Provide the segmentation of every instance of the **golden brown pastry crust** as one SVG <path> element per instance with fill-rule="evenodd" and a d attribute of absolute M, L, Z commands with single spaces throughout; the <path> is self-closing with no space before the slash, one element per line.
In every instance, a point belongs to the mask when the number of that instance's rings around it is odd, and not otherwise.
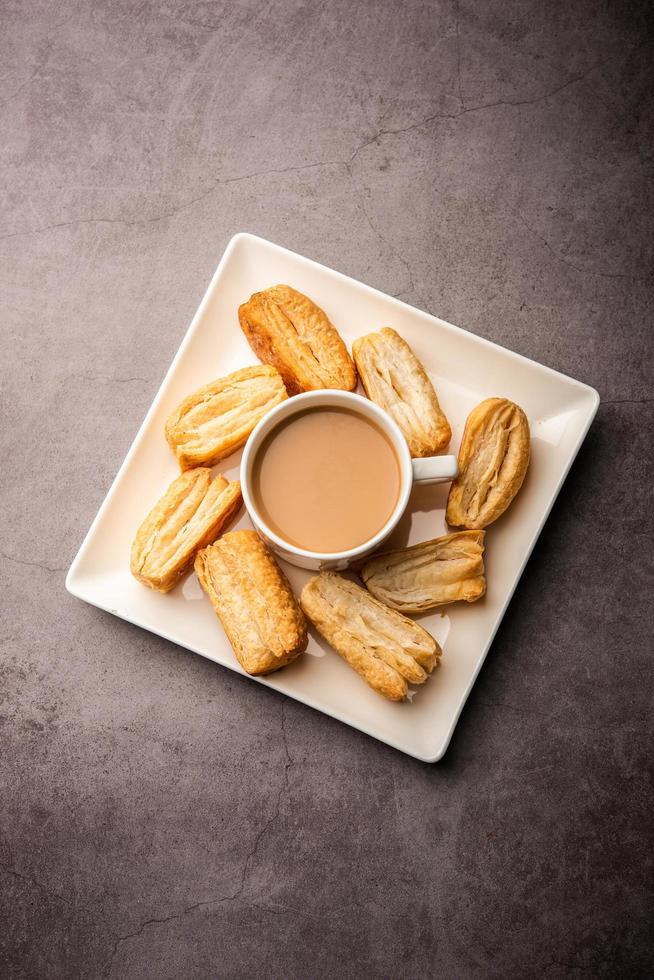
<path fill-rule="evenodd" d="M 393 328 L 383 328 L 379 332 L 369 334 L 354 341 L 353 354 L 357 369 L 367 396 L 392 416 L 404 434 L 413 457 L 427 457 L 444 451 L 450 442 L 451 430 L 448 422 L 440 407 L 434 388 L 422 365 L 410 347 Z"/>
<path fill-rule="evenodd" d="M 485 531 L 481 530 L 457 532 L 399 550 L 377 555 L 365 563 L 361 570 L 361 576 L 368 590 L 378 599 L 387 605 L 404 613 L 419 613 L 434 607 L 457 601 L 473 602 L 482 597 L 486 590 L 483 556 Z"/>
<path fill-rule="evenodd" d="M 132 574 L 145 585 L 159 592 L 169 592 L 190 567 L 198 550 L 213 542 L 240 508 L 242 501 L 239 481 L 229 482 L 220 474 L 212 482 L 209 468 L 197 468 L 181 474 L 173 482 L 139 527 L 132 545 L 130 567 Z"/>
<path fill-rule="evenodd" d="M 402 700 L 407 696 L 408 684 L 422 684 L 440 660 L 441 650 L 436 641 L 422 627 L 381 603 L 360 586 L 337 574 L 325 571 L 311 579 L 304 587 L 300 601 L 304 612 L 324 638 L 374 690 L 390 700 Z"/>
<path fill-rule="evenodd" d="M 263 362 L 274 365 L 281 375 L 290 394 L 325 388 L 334 388 L 352 391 L 356 388 L 357 380 L 355 367 L 339 334 L 322 309 L 306 296 L 287 285 L 277 285 L 252 295 L 239 309 L 239 323 L 253 350 Z"/>
<path fill-rule="evenodd" d="M 165 426 L 166 439 L 176 456 L 183 471 L 201 465 L 213 465 L 242 446 L 256 425 L 271 408 L 288 397 L 281 377 L 274 367 L 266 365 L 256 365 L 233 372 L 202 387 L 186 398 L 169 417 Z"/>
<path fill-rule="evenodd" d="M 198 553 L 195 562 L 195 569 L 201 584 L 207 594 L 243 669 L 250 675 L 267 674 L 284 666 L 296 658 L 306 649 L 308 637 L 305 618 L 286 578 L 265 545 L 255 531 L 243 530 L 228 533 L 213 545 Z"/>
<path fill-rule="evenodd" d="M 458 458 L 459 475 L 451 485 L 447 503 L 446 520 L 451 526 L 472 529 L 484 528 L 500 517 L 512 501 L 522 485 L 528 467 L 530 455 L 530 433 L 527 417 L 520 407 L 506 398 L 488 398 L 474 408 L 467 418 Z"/>

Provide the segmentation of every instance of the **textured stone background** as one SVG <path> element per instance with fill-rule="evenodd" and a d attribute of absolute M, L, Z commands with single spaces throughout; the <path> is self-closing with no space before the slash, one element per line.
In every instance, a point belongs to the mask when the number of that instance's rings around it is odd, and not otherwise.
<path fill-rule="evenodd" d="M 0 975 L 12 978 L 355 978 L 635 976 L 654 968 L 646 908 L 651 900 L 652 728 L 651 564 L 647 558 L 652 506 L 653 51 L 647 44 L 647 3 L 542 2 L 241 2 L 0 0 L 0 284 L 2 388 L 2 653 L 0 663 Z M 426 766 L 67 596 L 63 577 L 156 391 L 228 239 L 239 229 L 259 233 L 594 385 L 604 399 L 596 422 L 555 507 L 442 764 Z"/>

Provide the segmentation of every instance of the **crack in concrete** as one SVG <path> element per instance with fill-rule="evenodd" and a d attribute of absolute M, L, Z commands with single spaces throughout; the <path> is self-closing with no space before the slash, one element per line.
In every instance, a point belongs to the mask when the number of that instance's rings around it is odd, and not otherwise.
<path fill-rule="evenodd" d="M 274 811 L 256 836 L 244 862 L 238 887 L 232 894 L 200 901 L 186 907 L 179 912 L 163 917 L 153 917 L 146 920 L 133 932 L 116 938 L 109 959 L 105 976 L 106 980 L 111 976 L 114 961 L 120 947 L 124 943 L 141 935 L 149 925 L 166 923 L 181 918 L 198 909 L 236 901 L 242 896 L 246 888 L 251 865 L 255 858 L 261 841 L 280 815 L 283 796 L 289 794 L 289 781 L 288 772 L 294 763 L 289 750 L 285 720 L 285 712 L 286 698 L 281 703 L 281 734 L 286 757 L 282 782 L 279 788 Z"/>
<path fill-rule="evenodd" d="M 44 563 L 32 561 L 27 561 L 10 555 L 4 552 L 0 552 L 0 556 L 11 562 L 27 566 L 40 568 L 49 572 L 61 572 L 66 571 L 66 567 L 61 567 L 57 566 L 55 567 L 49 566 Z"/>
<path fill-rule="evenodd" d="M 108 978 L 111 974 L 115 957 L 121 944 L 142 934 L 146 927 L 150 925 L 164 923 L 180 917 L 185 912 L 180 912 L 167 917 L 157 918 L 155 917 L 145 920 L 135 932 L 116 937 L 110 956 L 104 978 Z"/>
<path fill-rule="evenodd" d="M 119 218 L 92 218 L 79 218 L 68 221 L 64 221 L 32 229 L 0 235 L 0 240 L 4 240 L 19 237 L 24 237 L 32 235 L 36 235 L 61 228 L 86 224 L 119 224 L 124 225 L 135 224 L 138 222 L 132 222 Z"/>
<path fill-rule="evenodd" d="M 0 862 L 0 870 L 34 887 L 44 894 L 74 909 L 78 909 L 84 912 L 92 918 L 101 921 L 106 929 L 111 932 L 102 913 L 80 904 L 64 895 L 51 890 L 46 887 L 33 876 L 23 874 L 7 864 Z"/>
<path fill-rule="evenodd" d="M 396 296 L 402 293 L 407 293 L 418 300 L 423 307 L 425 305 L 424 301 L 419 295 L 415 286 L 410 265 L 409 263 L 399 251 L 376 227 L 366 207 L 363 196 L 358 187 L 348 162 L 347 168 L 348 175 L 360 208 L 369 227 L 373 233 L 387 248 L 390 252 L 403 266 L 407 275 L 407 284 L 403 285 L 394 295 Z"/>
<path fill-rule="evenodd" d="M 612 404 L 648 404 L 654 402 L 654 397 L 643 397 L 641 398 L 629 398 L 607 399 L 601 399 L 600 406 Z"/>
<path fill-rule="evenodd" d="M 158 222 L 172 217 L 202 200 L 211 194 L 219 187 L 270 175 L 278 175 L 329 166 L 349 166 L 363 149 L 385 136 L 401 135 L 424 127 L 437 119 L 454 120 L 465 114 L 499 106 L 513 106 L 532 105 L 544 101 L 590 74 L 598 66 L 596 65 L 583 74 L 575 76 L 556 88 L 534 99 L 512 101 L 504 100 L 472 106 L 466 106 L 453 113 L 437 112 L 404 127 L 389 129 L 380 129 L 373 135 L 358 145 L 347 159 L 332 159 L 285 167 L 267 169 L 217 180 L 205 191 L 167 212 L 148 218 L 96 217 L 74 219 L 23 231 L 13 232 L 0 235 L 0 240 L 26 236 L 75 225 L 89 223 L 114 223 L 131 226 Z"/>
<path fill-rule="evenodd" d="M 455 120 L 466 114 L 497 107 L 521 107 L 527 105 L 535 105 L 548 99 L 587 77 L 600 65 L 596 64 L 583 74 L 574 76 L 558 87 L 542 95 L 532 99 L 518 100 L 499 100 L 492 102 L 469 106 L 465 105 L 461 93 L 460 97 L 463 107 L 459 111 L 451 113 L 443 112 L 436 112 L 402 128 L 381 129 L 355 149 L 348 162 L 351 163 L 362 150 L 384 136 L 401 135 L 424 127 L 437 120 Z"/>
<path fill-rule="evenodd" d="M 0 240 L 5 240 L 17 237 L 23 237 L 44 233 L 48 231 L 85 224 L 118 224 L 128 227 L 156 223 L 173 217 L 214 193 L 219 187 L 253 179 L 262 176 L 295 172 L 335 165 L 344 165 L 346 161 L 327 160 L 295 166 L 257 171 L 242 175 L 217 180 L 206 190 L 169 211 L 147 218 L 96 217 L 73 219 L 23 231 L 13 232 L 0 235 Z"/>
<path fill-rule="evenodd" d="M 262 905 L 256 902 L 248 902 L 246 908 L 255 908 L 265 913 L 277 915 L 293 914 L 302 916 L 306 918 L 325 917 L 333 917 L 349 909 L 366 908 L 371 906 L 383 911 L 387 910 L 373 899 L 367 899 L 363 901 L 352 901 L 336 907 L 315 907 L 302 909 L 286 905 L 270 906 Z M 166 923 L 184 916 L 199 907 L 233 901 L 240 897 L 240 891 L 231 896 L 207 902 L 200 902 L 170 916 L 149 919 L 142 923 L 138 930 L 125 936 L 118 937 L 114 945 L 105 979 L 109 979 L 117 951 L 121 944 L 130 939 L 140 936 L 149 925 Z M 444 922 L 448 922 L 450 917 L 441 917 Z M 287 765 L 293 765 L 292 760 Z"/>
<path fill-rule="evenodd" d="M 586 275 L 610 279 L 619 279 L 633 281 L 649 281 L 653 275 L 645 276 L 640 276 L 627 273 L 610 273 L 583 268 L 570 261 L 556 251 L 549 241 L 530 225 L 520 211 L 515 211 L 516 215 L 527 230 L 533 235 L 540 240 L 553 257 L 560 262 L 577 272 Z"/>
<path fill-rule="evenodd" d="M 461 65 L 460 23 L 460 6 L 458 2 L 455 4 L 456 18 L 456 45 L 457 67 L 457 72 L 458 94 L 462 110 L 465 110 L 466 107 L 462 92 Z"/>
<path fill-rule="evenodd" d="M 67 376 L 63 381 L 73 378 L 80 380 L 87 381 L 104 383 L 108 384 L 113 383 L 119 383 L 119 384 L 135 382 L 150 383 L 150 379 L 138 376 L 122 378 L 75 374 Z"/>
<path fill-rule="evenodd" d="M 208 189 L 168 211 L 149 218 L 112 218 L 106 217 L 73 219 L 44 226 L 40 228 L 2 234 L 0 240 L 4 240 L 44 233 L 48 231 L 85 224 L 120 224 L 127 227 L 156 223 L 171 218 L 213 194 L 219 187 L 255 179 L 262 176 L 279 175 L 330 166 L 341 166 L 345 168 L 348 178 L 353 182 L 351 166 L 358 155 L 366 148 L 384 137 L 397 136 L 422 128 L 437 120 L 455 120 L 469 113 L 482 111 L 496 107 L 518 107 L 536 105 L 553 97 L 586 78 L 606 62 L 597 62 L 583 73 L 575 75 L 556 87 L 541 95 L 530 99 L 502 100 L 470 106 L 466 105 L 462 95 L 460 53 L 460 30 L 457 18 L 457 76 L 461 109 L 453 113 L 437 112 L 406 126 L 392 129 L 382 128 L 358 145 L 346 160 L 333 159 L 286 167 L 268 169 L 214 181 Z M 640 276 L 627 273 L 607 273 L 584 268 L 561 256 L 546 239 L 530 226 L 522 214 L 517 212 L 519 218 L 527 230 L 541 241 L 554 258 L 580 274 L 610 279 L 621 279 L 635 281 L 649 281 L 653 276 Z M 381 235 L 372 222 L 360 194 L 357 194 L 361 208 L 371 229 L 387 246 L 406 268 L 411 288 L 415 292 L 409 264 L 395 248 Z"/>
<path fill-rule="evenodd" d="M 555 88 L 542 95 L 531 99 L 517 100 L 498 100 L 494 102 L 480 104 L 466 107 L 461 114 L 467 113 L 500 106 L 517 107 L 528 105 L 535 105 L 547 100 L 558 94 L 574 84 L 583 80 L 597 68 L 601 66 L 601 62 L 594 65 L 585 72 L 574 76 Z"/>

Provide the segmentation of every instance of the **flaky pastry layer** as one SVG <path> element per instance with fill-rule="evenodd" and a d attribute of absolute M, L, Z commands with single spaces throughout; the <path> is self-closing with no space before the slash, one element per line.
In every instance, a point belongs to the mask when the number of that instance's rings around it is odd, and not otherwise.
<path fill-rule="evenodd" d="M 397 701 L 406 698 L 409 684 L 422 684 L 440 660 L 441 650 L 436 641 L 419 625 L 381 603 L 362 587 L 336 573 L 324 571 L 308 581 L 302 592 L 300 601 L 304 612 L 324 638 L 370 687 L 388 699 Z"/>
<path fill-rule="evenodd" d="M 267 365 L 255 365 L 234 372 L 205 385 L 186 398 L 169 417 L 165 426 L 166 439 L 176 456 L 183 471 L 201 465 L 213 465 L 242 446 L 256 425 L 270 409 L 288 397 L 281 377 L 274 367 Z"/>
<path fill-rule="evenodd" d="M 458 458 L 458 477 L 451 485 L 447 501 L 446 520 L 450 526 L 471 529 L 480 529 L 486 527 L 502 515 L 519 491 L 526 474 L 530 457 L 530 433 L 528 420 L 523 410 L 516 404 L 504 398 L 489 398 L 474 408 L 467 418 Z"/>
<path fill-rule="evenodd" d="M 376 555 L 362 566 L 361 576 L 368 590 L 378 599 L 387 605 L 404 613 L 419 613 L 435 607 L 457 601 L 473 602 L 482 597 L 486 590 L 483 556 L 485 531 L 460 531 L 402 549 Z"/>
<path fill-rule="evenodd" d="M 353 354 L 357 369 L 367 396 L 392 416 L 404 434 L 413 457 L 426 457 L 442 452 L 447 448 L 451 437 L 451 430 L 448 422 L 440 407 L 434 388 L 423 366 L 404 339 L 394 329 L 386 327 L 377 332 L 359 338 L 353 342 Z"/>
<path fill-rule="evenodd" d="M 277 285 L 252 295 L 239 309 L 239 323 L 253 350 L 263 362 L 273 365 L 279 371 L 290 394 L 325 388 L 354 390 L 357 383 L 356 370 L 343 341 L 324 311 L 306 296 L 287 285 Z"/>
<path fill-rule="evenodd" d="M 195 561 L 195 569 L 200 582 L 221 622 L 240 664 L 247 673 L 253 675 L 267 674 L 284 666 L 299 656 L 306 648 L 308 636 L 305 618 L 285 576 L 256 532 L 248 530 L 227 533 L 213 545 L 199 552 Z"/>
<path fill-rule="evenodd" d="M 131 548 L 130 571 L 140 582 L 157 591 L 169 592 L 190 567 L 198 550 L 213 542 L 240 508 L 242 501 L 239 481 L 229 482 L 220 474 L 212 482 L 210 468 L 197 468 L 181 474 L 173 482 L 139 527 Z"/>

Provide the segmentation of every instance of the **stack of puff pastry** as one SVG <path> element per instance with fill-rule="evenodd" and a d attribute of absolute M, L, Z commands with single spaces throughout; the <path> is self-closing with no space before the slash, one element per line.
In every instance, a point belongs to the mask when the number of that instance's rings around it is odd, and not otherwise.
<path fill-rule="evenodd" d="M 192 565 L 220 620 L 243 670 L 252 675 L 266 674 L 287 665 L 305 650 L 307 643 L 306 618 L 281 568 L 253 530 L 223 533 L 242 505 L 240 484 L 219 474 L 213 480 L 210 468 L 243 446 L 259 420 L 291 393 L 327 387 L 353 390 L 357 383 L 356 369 L 340 336 L 324 312 L 307 297 L 288 286 L 278 286 L 254 295 L 239 311 L 240 322 L 253 349 L 264 363 L 245 368 L 210 382 L 183 399 L 165 422 L 165 436 L 182 472 L 165 491 L 138 529 L 131 549 L 131 572 L 143 585 L 163 593 L 171 591 Z"/>
<path fill-rule="evenodd" d="M 267 674 L 292 662 L 307 648 L 307 620 L 372 689 L 391 701 L 405 700 L 410 684 L 423 684 L 440 661 L 442 651 L 433 637 L 409 617 L 456 601 L 475 602 L 485 594 L 484 529 L 504 512 L 520 489 L 529 461 L 529 426 L 523 411 L 505 398 L 491 398 L 475 408 L 467 420 L 459 454 L 459 475 L 450 488 L 446 517 L 455 532 L 410 547 L 375 555 L 358 569 L 362 585 L 329 571 L 310 578 L 298 602 L 285 575 L 255 531 L 224 532 L 242 505 L 240 483 L 218 475 L 212 479 L 210 468 L 242 446 L 261 417 L 291 394 L 323 388 L 355 389 L 359 377 L 367 396 L 392 416 L 404 434 L 413 457 L 425 457 L 446 451 L 452 432 L 424 366 L 400 334 L 388 327 L 355 340 L 352 359 L 328 315 L 306 296 L 286 284 L 257 292 L 237 311 L 241 328 L 261 363 L 208 383 L 184 399 L 166 421 L 165 437 L 182 470 L 140 525 L 132 547 L 131 572 L 143 585 L 168 593 L 193 566 L 243 669 L 251 675 Z"/>

